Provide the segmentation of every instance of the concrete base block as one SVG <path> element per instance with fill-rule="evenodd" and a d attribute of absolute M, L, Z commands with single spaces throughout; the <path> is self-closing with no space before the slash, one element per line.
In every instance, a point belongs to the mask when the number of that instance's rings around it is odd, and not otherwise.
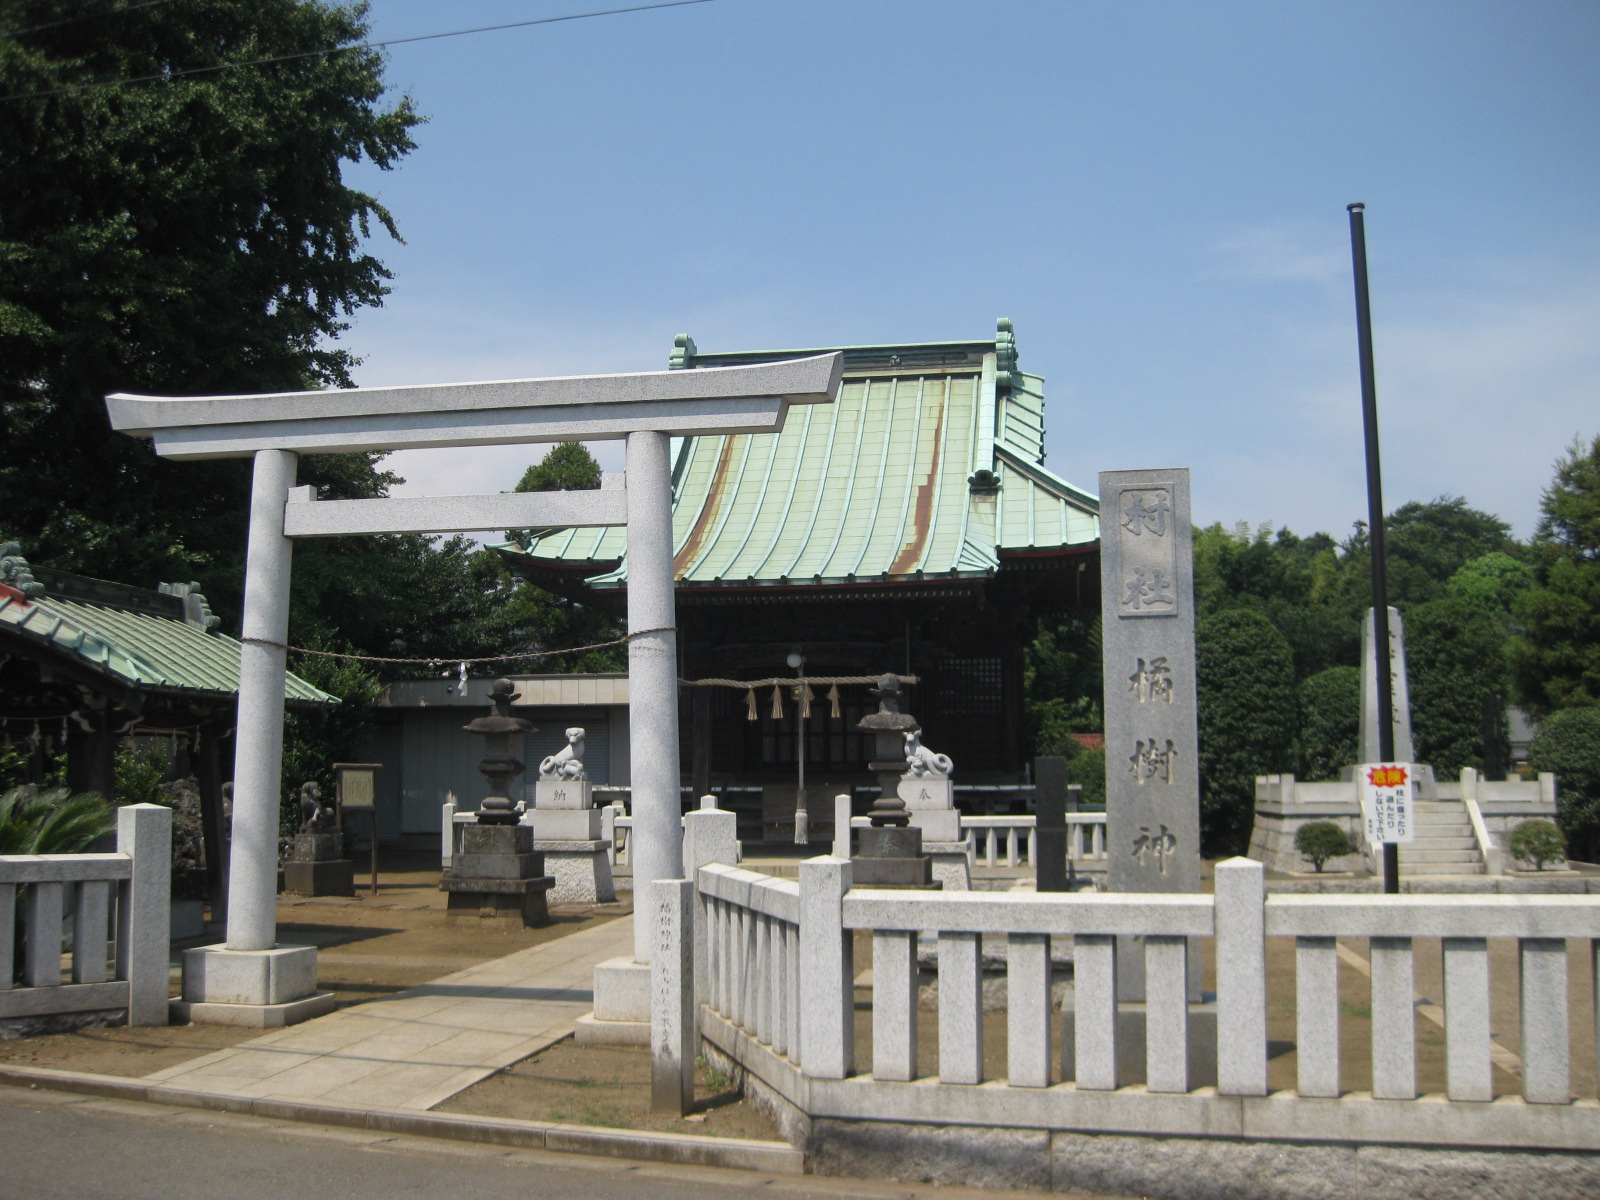
<path fill-rule="evenodd" d="M 907 779 L 903 777 L 896 786 L 899 797 L 910 811 L 937 810 L 952 811 L 954 807 L 953 786 L 948 776 L 925 776 Z"/>
<path fill-rule="evenodd" d="M 570 851 L 546 849 L 543 842 L 534 843 L 542 851 L 546 873 L 556 881 L 547 895 L 548 903 L 557 905 L 611 902 L 617 897 L 610 864 L 605 853 L 608 842 L 579 843 L 597 848 Z"/>
<path fill-rule="evenodd" d="M 182 995 L 185 1002 L 217 1005 L 274 1006 L 301 1000 L 315 993 L 317 980 L 317 952 L 314 946 L 279 945 L 263 951 L 233 951 L 222 944 L 188 949 L 183 952 L 183 976 Z"/>
<path fill-rule="evenodd" d="M 169 1002 L 170 1021 L 174 1024 L 210 1024 L 269 1029 L 295 1024 L 331 1013 L 335 1007 L 335 997 L 333 992 L 318 992 L 296 1000 L 278 1004 L 226 1004 L 175 999 Z"/>
<path fill-rule="evenodd" d="M 284 890 L 290 893 L 315 896 L 331 895 L 338 896 L 354 896 L 354 863 L 349 858 L 317 861 L 290 861 L 284 865 Z"/>
<path fill-rule="evenodd" d="M 651 1027 L 649 1021 L 614 1021 L 597 1019 L 592 1013 L 582 1015 L 575 1020 L 575 1042 L 584 1045 L 633 1046 L 649 1047 Z"/>
<path fill-rule="evenodd" d="M 606 961 L 596 966 L 594 976 L 595 1018 L 602 1021 L 637 1022 L 650 1023 L 650 966 L 624 957 Z"/>
<path fill-rule="evenodd" d="M 525 819 L 531 827 L 536 842 L 556 840 L 563 841 L 596 840 L 602 837 L 602 815 L 599 809 L 541 808 L 526 814 Z"/>
<path fill-rule="evenodd" d="M 589 809 L 593 807 L 592 782 L 587 780 L 578 781 L 545 779 L 541 778 L 535 784 L 535 806 L 537 810 L 563 809 L 570 810 Z"/>
<path fill-rule="evenodd" d="M 553 883 L 549 876 L 538 879 L 509 881 L 481 880 L 445 881 L 471 886 L 447 888 L 447 922 L 463 918 L 520 920 L 525 928 L 548 927 L 550 920 L 546 896 Z M 513 890 L 508 885 L 516 883 L 540 886 Z"/>
<path fill-rule="evenodd" d="M 933 879 L 941 883 L 944 891 L 965 891 L 971 889 L 971 870 L 972 844 L 970 839 L 965 841 L 951 842 L 924 841 L 924 852 L 932 858 Z"/>
<path fill-rule="evenodd" d="M 959 812 L 953 809 L 914 810 L 909 814 L 912 825 L 921 829 L 925 846 L 932 842 L 957 842 L 962 840 Z"/>

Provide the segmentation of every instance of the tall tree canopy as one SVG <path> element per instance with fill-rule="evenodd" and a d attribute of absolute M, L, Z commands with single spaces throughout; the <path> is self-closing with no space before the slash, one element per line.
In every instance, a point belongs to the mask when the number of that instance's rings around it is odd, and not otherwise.
<path fill-rule="evenodd" d="M 397 237 L 391 215 L 372 197 L 344 183 L 343 167 L 364 159 L 388 169 L 413 148 L 410 132 L 421 121 L 407 98 L 385 101 L 381 55 L 352 47 L 366 35 L 365 5 L 340 7 L 309 0 L 189 0 L 143 7 L 114 0 L 9 0 L 1 6 L 0 64 L 0 504 L 7 532 L 41 562 L 135 583 L 199 577 L 224 610 L 242 558 L 246 463 L 164 463 L 142 442 L 109 433 L 102 396 L 114 391 L 178 394 L 285 390 L 350 384 L 351 354 L 331 344 L 357 308 L 381 303 L 390 273 L 364 246 L 375 225 Z M 305 460 L 301 478 L 335 495 L 379 495 L 393 478 L 377 470 L 373 455 Z M 321 51 L 283 61 L 215 70 L 255 60 Z M 299 554 L 304 569 L 338 547 Z"/>
<path fill-rule="evenodd" d="M 1600 438 L 1598 434 L 1587 448 L 1576 440 L 1556 465 L 1555 477 L 1542 496 L 1542 515 L 1534 540 L 1536 584 L 1518 596 L 1513 609 L 1524 630 L 1511 644 L 1512 671 L 1522 701 L 1540 715 L 1562 708 L 1600 706 Z"/>

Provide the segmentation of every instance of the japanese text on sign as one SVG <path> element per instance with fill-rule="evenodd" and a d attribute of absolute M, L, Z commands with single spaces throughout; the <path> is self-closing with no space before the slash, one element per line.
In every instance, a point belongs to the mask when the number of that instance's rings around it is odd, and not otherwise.
<path fill-rule="evenodd" d="M 1360 800 L 1368 844 L 1404 843 L 1413 841 L 1415 836 L 1415 810 L 1411 764 L 1384 763 L 1380 764 L 1364 764 L 1357 768 Z"/>

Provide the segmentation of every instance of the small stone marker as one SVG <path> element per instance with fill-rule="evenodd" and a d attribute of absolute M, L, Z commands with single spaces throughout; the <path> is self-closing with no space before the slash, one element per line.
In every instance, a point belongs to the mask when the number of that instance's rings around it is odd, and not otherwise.
<path fill-rule="evenodd" d="M 1201 891 L 1191 524 L 1188 469 L 1101 472 L 1103 662 L 1106 751 L 1108 888 L 1114 892 L 1196 892 Z M 1143 946 L 1129 942 L 1118 959 L 1119 995 L 1126 1000 L 1143 999 Z"/>

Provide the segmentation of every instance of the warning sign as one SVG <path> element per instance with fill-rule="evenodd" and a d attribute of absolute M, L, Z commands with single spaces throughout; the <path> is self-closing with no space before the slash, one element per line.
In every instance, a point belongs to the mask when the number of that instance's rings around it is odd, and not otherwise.
<path fill-rule="evenodd" d="M 1364 764 L 1357 768 L 1360 801 L 1365 823 L 1366 838 L 1370 844 L 1412 842 L 1415 835 L 1415 813 L 1412 764 L 1381 763 L 1377 764 Z"/>

